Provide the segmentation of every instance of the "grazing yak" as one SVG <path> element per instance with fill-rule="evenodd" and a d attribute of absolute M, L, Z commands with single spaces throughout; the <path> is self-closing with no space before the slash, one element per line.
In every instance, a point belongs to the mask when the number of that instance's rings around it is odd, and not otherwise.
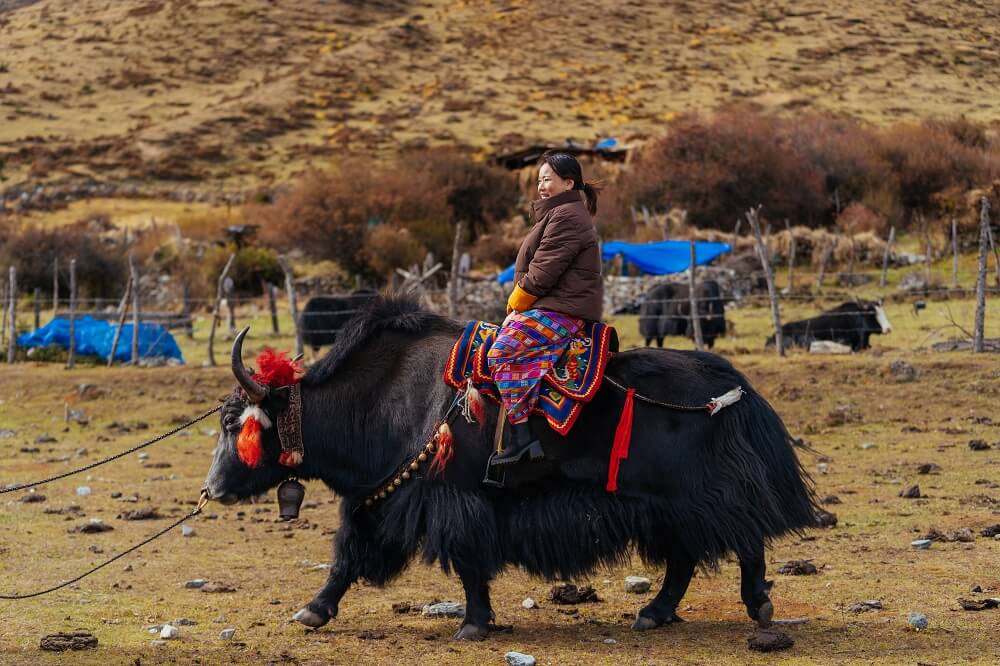
<path fill-rule="evenodd" d="M 653 286 L 644 297 L 639 310 L 639 329 L 646 346 L 650 346 L 655 338 L 658 347 L 662 347 L 664 338 L 668 336 L 685 336 L 694 339 L 694 331 L 690 314 L 690 290 L 688 284 L 672 283 L 665 283 Z M 726 335 L 726 327 L 724 303 L 718 282 L 714 280 L 705 280 L 697 286 L 696 300 L 703 340 L 708 348 L 712 348 L 716 338 Z"/>
<path fill-rule="evenodd" d="M 362 311 L 377 293 L 371 289 L 359 289 L 346 296 L 315 296 L 309 299 L 300 316 L 300 325 L 303 344 L 311 347 L 317 354 L 321 346 L 329 345 L 334 342 L 338 333 L 349 320 Z"/>
<path fill-rule="evenodd" d="M 784 324 L 781 328 L 785 347 L 800 346 L 808 349 L 813 341 L 827 340 L 850 346 L 854 352 L 870 348 L 870 337 L 874 334 L 888 334 L 893 329 L 880 302 L 859 300 L 844 303 L 813 318 Z M 775 338 L 772 334 L 766 341 L 765 348 L 775 345 Z"/>
<path fill-rule="evenodd" d="M 288 478 L 321 481 L 341 497 L 341 525 L 334 540 L 333 565 L 325 585 L 294 619 L 316 628 L 336 617 L 341 599 L 356 580 L 382 586 L 398 576 L 415 557 L 458 574 L 466 595 L 466 615 L 455 639 L 484 639 L 491 627 L 490 581 L 510 565 L 546 579 L 571 579 L 592 573 L 597 567 L 625 563 L 634 551 L 648 564 L 667 567 L 663 588 L 638 612 L 633 628 L 643 630 L 678 621 L 677 609 L 697 566 L 713 568 L 728 554 L 737 554 L 742 575 L 741 596 L 749 617 L 766 626 L 774 613 L 765 572 L 765 548 L 773 539 L 814 526 L 817 509 L 811 483 L 793 449 L 793 441 L 777 413 L 725 359 L 708 352 L 638 349 L 613 354 L 605 376 L 652 399 L 674 403 L 671 408 L 635 399 L 630 451 L 619 467 L 617 492 L 608 492 L 609 455 L 627 395 L 606 380 L 566 437 L 556 433 L 538 416 L 534 425 L 545 449 L 545 460 L 508 469 L 504 489 L 482 484 L 499 410 L 487 403 L 482 425 L 458 416 L 451 421 L 453 456 L 442 470 L 426 460 L 432 438 L 457 395 L 441 380 L 447 360 L 463 326 L 403 298 L 377 297 L 366 312 L 345 325 L 333 347 L 291 388 L 256 380 L 242 362 L 243 330 L 233 344 L 232 369 L 239 386 L 222 407 L 221 432 L 204 488 L 209 498 L 228 504 L 266 492 Z M 303 456 L 298 467 L 287 467 L 279 435 L 293 412 L 300 413 Z M 247 463 L 242 451 L 247 413 L 278 425 L 261 431 L 256 457 Z M 702 405 L 740 386 L 743 398 L 711 416 Z"/>

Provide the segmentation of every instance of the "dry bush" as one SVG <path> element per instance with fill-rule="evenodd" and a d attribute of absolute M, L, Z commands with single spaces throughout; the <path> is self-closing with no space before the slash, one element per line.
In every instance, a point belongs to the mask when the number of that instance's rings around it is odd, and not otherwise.
<path fill-rule="evenodd" d="M 769 116 L 735 111 L 708 118 L 695 115 L 682 116 L 670 124 L 666 136 L 653 142 L 629 167 L 619 184 L 622 189 L 620 200 L 656 208 L 675 206 L 688 210 L 690 223 L 699 227 L 730 228 L 734 220 L 755 204 L 763 204 L 769 219 L 789 218 L 801 224 L 816 226 L 826 222 L 829 207 L 823 172 L 799 153 L 780 129 L 780 120 Z"/>
<path fill-rule="evenodd" d="M 219 212 L 202 212 L 188 213 L 180 216 L 175 220 L 182 237 L 198 241 L 215 241 L 223 239 L 225 235 L 224 231 L 227 226 L 243 224 L 243 220 L 234 210 L 234 214 L 230 219 Z"/>
<path fill-rule="evenodd" d="M 886 218 L 874 212 L 858 201 L 849 205 L 837 218 L 836 225 L 842 232 L 849 233 L 871 232 L 879 236 L 887 235 L 889 225 Z"/>
<path fill-rule="evenodd" d="M 333 172 L 309 172 L 272 203 L 255 203 L 245 206 L 244 213 L 247 221 L 261 224 L 260 240 L 282 251 L 301 247 L 311 258 L 334 260 L 350 273 L 385 275 L 403 257 L 412 255 L 417 246 L 431 252 L 446 265 L 450 262 L 455 222 L 460 220 L 469 224 L 465 242 L 474 241 L 497 221 L 507 216 L 519 199 L 515 179 L 505 171 L 473 160 L 456 150 L 432 149 L 404 153 L 394 162 L 382 163 L 370 158 L 354 158 L 344 161 Z M 390 247 L 394 253 L 392 261 L 384 262 L 377 257 L 379 251 Z M 391 228 L 398 231 L 381 231 L 376 239 L 368 238 L 373 229 Z M 408 237 L 397 232 L 404 229 Z"/>
<path fill-rule="evenodd" d="M 934 195 L 954 186 L 968 189 L 978 184 L 988 182 L 1000 174 L 1000 155 L 960 143 L 953 134 L 939 126 L 927 125 L 898 125 L 885 131 L 879 138 L 878 149 L 883 158 L 889 163 L 898 183 L 898 195 L 900 203 L 908 210 L 933 210 Z"/>
<path fill-rule="evenodd" d="M 407 269 L 414 264 L 421 263 L 426 253 L 426 249 L 407 229 L 383 225 L 376 228 L 369 234 L 364 251 L 367 261 L 374 271 L 380 275 L 388 275 L 396 268 Z"/>
<path fill-rule="evenodd" d="M 30 293 L 36 286 L 46 293 L 51 293 L 53 267 L 57 256 L 59 260 L 61 296 L 69 296 L 69 262 L 76 258 L 78 293 L 81 298 L 105 298 L 118 296 L 125 281 L 127 270 L 124 257 L 116 244 L 101 239 L 78 228 L 68 227 L 46 229 L 34 227 L 27 227 L 16 231 L 4 238 L 0 247 L 0 266 L 16 266 L 19 292 Z"/>

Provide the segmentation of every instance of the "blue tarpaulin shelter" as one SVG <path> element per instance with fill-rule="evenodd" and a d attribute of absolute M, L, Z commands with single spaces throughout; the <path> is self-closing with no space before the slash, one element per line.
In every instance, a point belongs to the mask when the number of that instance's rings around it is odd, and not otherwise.
<path fill-rule="evenodd" d="M 90 316 L 83 316 L 74 321 L 74 333 L 76 353 L 80 355 L 94 355 L 106 359 L 110 352 L 117 326 Z M 182 353 L 174 338 L 167 329 L 158 324 L 140 321 L 139 328 L 139 358 L 160 357 L 172 358 L 184 363 Z M 56 345 L 68 350 L 69 344 L 69 319 L 59 317 L 54 319 L 44 326 L 32 332 L 23 334 L 17 338 L 17 346 L 28 348 Z M 116 361 L 130 361 L 133 324 L 124 324 L 115 356 Z"/>
<path fill-rule="evenodd" d="M 652 243 L 630 243 L 622 241 L 608 241 L 602 245 L 602 260 L 607 261 L 621 254 L 624 262 L 635 266 L 644 273 L 656 275 L 670 274 L 688 270 L 690 266 L 690 241 L 666 240 Z M 722 254 L 731 251 L 731 247 L 725 243 L 695 241 L 696 265 L 708 264 Z M 514 281 L 514 266 L 511 265 L 497 276 L 497 281 L 501 283 Z"/>

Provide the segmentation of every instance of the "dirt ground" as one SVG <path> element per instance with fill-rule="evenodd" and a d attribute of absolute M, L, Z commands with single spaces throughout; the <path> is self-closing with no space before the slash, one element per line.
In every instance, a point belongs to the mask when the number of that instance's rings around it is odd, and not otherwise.
<path fill-rule="evenodd" d="M 590 578 L 602 602 L 565 608 L 548 601 L 549 584 L 511 570 L 492 585 L 497 621 L 514 629 L 477 645 L 450 641 L 458 621 L 394 613 L 394 602 L 463 601 L 459 581 L 417 564 L 386 590 L 356 585 L 342 601 L 340 617 L 323 629 L 309 632 L 289 619 L 323 583 L 337 521 L 336 496 L 310 482 L 300 521 L 280 524 L 274 501 L 228 507 L 210 504 L 189 538 L 176 531 L 69 588 L 38 599 L 0 602 L 0 664 L 385 663 L 500 664 L 508 649 L 533 654 L 541 664 L 913 664 L 996 663 L 1000 656 L 996 639 L 1000 610 L 960 611 L 959 598 L 1000 597 L 1000 542 L 979 533 L 1000 521 L 1000 359 L 997 355 L 941 354 L 918 350 L 943 324 L 944 308 L 933 304 L 918 316 L 903 302 L 888 306 L 895 332 L 874 339 L 874 350 L 840 358 L 794 353 L 783 361 L 759 350 L 768 315 L 761 307 L 731 310 L 738 335 L 720 341 L 720 347 L 818 454 L 799 452 L 821 496 L 836 495 L 841 502 L 824 507 L 837 515 L 837 526 L 776 543 L 767 556 L 777 618 L 808 620 L 783 629 L 796 640 L 789 651 L 761 655 L 746 648 L 752 629 L 738 598 L 738 566 L 727 562 L 718 575 L 696 577 L 680 609 L 686 623 L 639 635 L 628 630 L 633 614 L 650 596 L 624 593 L 625 575 L 646 575 L 658 585 L 664 574 L 638 562 Z M 187 367 L 150 369 L 82 367 L 70 372 L 57 365 L 23 363 L 4 369 L 0 386 L 0 479 L 6 484 L 34 479 L 82 465 L 131 446 L 212 406 L 232 385 L 226 368 L 200 368 L 205 334 L 199 328 L 194 342 L 179 338 L 190 361 Z M 46 500 L 25 504 L 23 491 L 6 496 L 0 517 L 0 593 L 31 592 L 78 574 L 128 547 L 192 508 L 208 467 L 219 423 L 213 418 L 150 448 L 144 461 L 137 455 L 37 489 Z M 76 629 L 92 631 L 100 640 L 97 650 L 59 655 L 38 650 L 42 635 Z M 916 551 L 909 544 L 934 527 L 944 533 L 968 527 L 976 537 L 971 543 L 936 541 L 928 551 Z M 180 618 L 198 623 L 181 626 L 179 638 L 157 646 L 146 627 Z M 778 574 L 782 562 L 810 559 L 820 571 L 811 577 Z M 896 360 L 906 360 L 920 373 L 914 382 L 896 382 L 887 369 Z M 207 593 L 183 587 L 197 577 L 230 585 L 235 592 Z M 249 351 L 265 343 L 287 348 L 288 338 L 268 338 L 259 319 Z M 68 532 L 96 517 L 115 529 L 94 535 Z M 122 513 L 154 507 L 163 518 L 140 521 L 124 520 Z M 626 345 L 636 343 L 635 317 L 617 320 Z M 930 620 L 927 631 L 908 630 L 909 612 L 924 612 Z M 851 614 L 850 603 L 879 599 L 884 609 Z M 972 312 L 969 300 L 948 303 L 959 322 Z M 89 417 L 89 425 L 64 421 L 66 404 Z M 789 309 L 787 317 L 814 311 L 816 305 L 804 303 Z M 918 483 L 921 498 L 899 498 L 900 491 Z M 992 308 L 988 335 L 999 334 L 996 308 Z M 971 451 L 971 440 L 984 440 L 991 449 Z M 522 609 L 525 596 L 538 600 L 539 609 Z M 219 640 L 220 630 L 236 628 L 232 641 Z M 924 476 L 917 467 L 930 463 L 941 467 Z M 92 494 L 79 497 L 77 487 L 88 486 Z"/>

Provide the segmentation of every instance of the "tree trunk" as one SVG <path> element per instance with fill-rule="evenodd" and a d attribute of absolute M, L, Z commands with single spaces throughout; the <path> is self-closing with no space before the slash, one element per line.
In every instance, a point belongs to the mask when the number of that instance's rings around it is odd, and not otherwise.
<path fill-rule="evenodd" d="M 220 275 L 217 286 L 217 292 L 213 310 L 208 342 L 208 361 L 210 366 L 216 366 L 214 355 L 214 344 L 215 334 L 220 318 L 221 301 L 223 296 L 224 282 L 231 267 L 236 257 L 235 253 L 231 254 Z"/>
<path fill-rule="evenodd" d="M 690 245 L 689 290 L 690 321 L 692 328 L 695 345 L 698 351 L 704 351 L 704 344 L 698 307 L 698 299 L 696 296 L 696 280 L 695 276 L 696 266 L 696 248 L 695 241 L 691 240 Z"/>
<path fill-rule="evenodd" d="M 987 265 L 987 251 L 990 220 L 989 216 L 990 208 L 989 200 L 984 196 L 981 200 L 981 213 L 979 242 L 978 273 L 976 287 L 976 307 L 973 346 L 973 352 L 980 353 L 984 352 L 985 316 Z"/>
<path fill-rule="evenodd" d="M 746 215 L 756 239 L 758 253 L 765 275 L 771 307 L 772 320 L 775 331 L 775 343 L 778 356 L 783 357 L 785 353 L 780 318 L 780 312 L 777 292 L 775 288 L 773 275 L 767 249 L 760 231 L 759 216 L 760 206 L 749 210 Z"/>
<path fill-rule="evenodd" d="M 76 279 L 76 259 L 70 259 L 70 266 L 69 325 L 69 347 L 66 368 L 73 369 L 75 365 L 75 353 L 76 349 L 75 338 L 75 320 L 77 300 Z"/>

